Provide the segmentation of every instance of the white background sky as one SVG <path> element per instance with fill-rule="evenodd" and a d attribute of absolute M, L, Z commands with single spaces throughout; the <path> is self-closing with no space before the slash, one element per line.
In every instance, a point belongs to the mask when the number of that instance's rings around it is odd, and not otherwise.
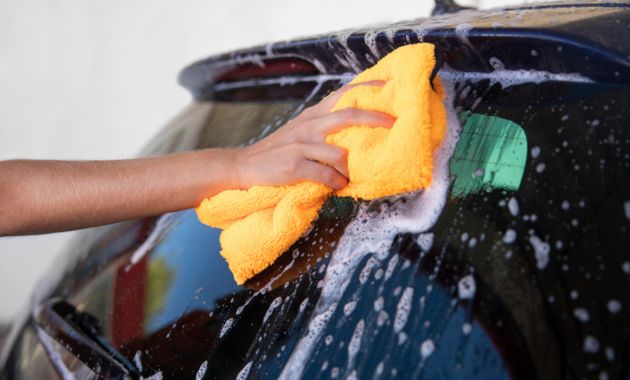
<path fill-rule="evenodd" d="M 428 0 L 335 0 L 305 1 L 273 0 L 260 1 L 234 0 L 189 0 L 185 2 L 168 0 L 0 0 L 0 159 L 19 158 L 64 159 L 108 159 L 132 157 L 161 127 L 190 101 L 188 94 L 176 84 L 176 78 L 180 69 L 193 61 L 212 54 L 273 41 L 376 23 L 400 21 L 429 15 L 434 3 Z M 0 238 L 0 321 L 7 321 L 25 306 L 35 283 L 58 256 L 72 234 L 66 233 L 31 237 Z M 520 3 L 513 0 L 461 0 L 462 4 L 489 7 Z"/>

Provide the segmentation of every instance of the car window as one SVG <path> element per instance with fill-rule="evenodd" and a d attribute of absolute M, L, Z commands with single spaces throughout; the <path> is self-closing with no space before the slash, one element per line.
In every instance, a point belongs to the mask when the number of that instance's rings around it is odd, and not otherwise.
<path fill-rule="evenodd" d="M 412 376 L 423 378 L 550 378 L 615 376 L 625 370 L 626 327 L 630 310 L 630 258 L 627 253 L 630 237 L 630 133 L 627 126 L 630 90 L 623 86 L 565 81 L 547 81 L 506 86 L 485 80 L 455 82 L 453 111 L 462 126 L 449 166 L 448 198 L 430 228 L 417 233 L 384 228 L 401 222 L 415 200 L 404 196 L 367 203 L 334 197 L 327 202 L 313 228 L 271 267 L 243 286 L 236 286 L 220 253 L 219 231 L 202 225 L 191 210 L 144 221 L 142 227 L 112 229 L 88 254 L 95 256 L 116 246 L 115 259 L 79 291 L 68 294 L 74 304 L 103 320 L 107 336 L 121 352 L 141 367 L 145 377 L 159 372 L 166 378 L 218 377 L 259 378 L 350 378 Z M 279 127 L 303 108 L 303 101 L 263 102 L 200 102 L 175 121 L 147 154 L 215 146 L 235 146 L 250 143 Z M 127 244 L 130 234 L 141 237 L 141 243 Z M 326 95 L 322 90 L 307 100 L 311 103 Z"/>

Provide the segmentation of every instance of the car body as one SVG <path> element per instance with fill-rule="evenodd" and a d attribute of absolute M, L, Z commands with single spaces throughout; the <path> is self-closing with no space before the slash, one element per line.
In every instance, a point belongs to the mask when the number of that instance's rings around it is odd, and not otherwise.
<path fill-rule="evenodd" d="M 333 378 L 598 379 L 629 378 L 630 346 L 630 9 L 629 1 L 584 2 L 542 4 L 499 10 L 462 12 L 244 49 L 202 60 L 184 69 L 179 79 L 196 100 L 151 141 L 144 154 L 160 154 L 211 147 L 242 146 L 262 138 L 400 45 L 418 42 L 435 43 L 441 78 L 449 87 L 450 116 L 459 142 L 449 163 L 450 178 L 444 204 L 422 203 L 411 220 L 420 224 L 431 210 L 436 215 L 425 228 L 402 228 L 398 222 L 423 194 L 366 202 L 334 197 L 327 202 L 311 230 L 269 268 L 243 286 L 237 286 L 220 254 L 219 231 L 201 224 L 190 210 L 83 231 L 35 294 L 27 313 L 13 324 L 0 353 L 0 379 L 81 378 Z"/>

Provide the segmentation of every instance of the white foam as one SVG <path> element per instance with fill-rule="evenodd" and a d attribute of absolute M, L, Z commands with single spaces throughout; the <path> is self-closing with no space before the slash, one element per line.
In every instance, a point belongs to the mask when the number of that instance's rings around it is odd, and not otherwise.
<path fill-rule="evenodd" d="M 423 252 L 428 252 L 431 248 L 433 244 L 434 238 L 434 233 L 423 233 L 418 236 L 418 237 L 416 241 L 418 245 Z"/>
<path fill-rule="evenodd" d="M 280 297 L 278 297 L 274 299 L 268 308 L 263 318 L 263 323 L 265 323 L 272 314 L 276 307 L 277 308 L 282 302 L 282 298 Z"/>
<path fill-rule="evenodd" d="M 384 298 L 381 296 L 374 301 L 373 306 L 373 307 L 375 311 L 379 311 L 383 309 L 384 305 Z"/>
<path fill-rule="evenodd" d="M 352 73 L 344 73 L 340 74 L 325 74 L 302 76 L 284 76 L 272 78 L 242 80 L 238 81 L 218 83 L 213 85 L 213 90 L 218 91 L 225 91 L 260 86 L 270 86 L 275 85 L 283 87 L 304 83 L 313 83 L 320 84 L 329 81 L 337 81 L 342 83 L 346 83 L 352 80 L 356 74 Z"/>
<path fill-rule="evenodd" d="M 489 60 L 490 65 L 495 69 L 493 70 L 505 70 L 505 66 L 501 60 L 495 57 L 491 57 Z"/>
<path fill-rule="evenodd" d="M 472 325 L 469 323 L 464 323 L 462 326 L 462 333 L 465 335 L 469 335 L 471 333 L 472 329 Z"/>
<path fill-rule="evenodd" d="M 426 359 L 427 358 L 433 353 L 435 349 L 435 345 L 433 341 L 434 340 L 428 339 L 421 344 L 421 348 L 420 348 L 422 359 Z"/>
<path fill-rule="evenodd" d="M 233 318 L 230 318 L 226 320 L 226 321 L 223 325 L 219 335 L 219 338 L 221 338 L 229 331 L 233 324 L 234 320 Z"/>
<path fill-rule="evenodd" d="M 308 361 L 313 349 L 336 308 L 337 304 L 333 303 L 324 312 L 316 314 L 309 323 L 307 334 L 301 338 L 282 371 L 279 377 L 280 380 L 290 380 L 300 378 L 305 365 Z"/>
<path fill-rule="evenodd" d="M 608 309 L 610 313 L 614 314 L 618 313 L 621 309 L 622 308 L 622 304 L 617 300 L 616 299 L 612 299 L 608 301 L 607 305 L 607 309 Z"/>
<path fill-rule="evenodd" d="M 532 148 L 530 153 L 532 158 L 537 158 L 539 156 L 541 151 L 540 147 L 536 146 Z"/>
<path fill-rule="evenodd" d="M 529 237 L 529 241 L 534 251 L 537 264 L 537 268 L 540 270 L 545 269 L 549 262 L 549 258 L 550 248 L 549 244 L 545 242 L 535 235 Z"/>
<path fill-rule="evenodd" d="M 369 30 L 371 31 L 366 32 L 364 36 L 364 41 L 367 46 L 375 59 L 381 57 L 381 55 L 379 51 L 377 41 L 376 41 L 379 31 Z"/>
<path fill-rule="evenodd" d="M 460 126 L 458 118 L 452 106 L 454 94 L 451 84 L 446 79 L 443 83 L 447 95 L 445 101 L 448 117 L 446 136 L 434 154 L 434 168 L 431 186 L 422 191 L 391 198 L 391 204 L 382 204 L 380 212 L 371 211 L 368 203 L 361 205 L 354 220 L 348 224 L 332 256 L 323 279 L 320 297 L 315 307 L 308 331 L 299 341 L 280 374 L 280 379 L 294 379 L 300 377 L 305 365 L 320 339 L 323 330 L 342 297 L 359 264 L 367 254 L 381 262 L 387 258 L 393 240 L 399 233 L 422 233 L 428 231 L 436 222 L 446 202 L 450 183 L 449 160 L 459 139 Z M 310 325 L 316 320 L 321 327 L 316 329 Z"/>
<path fill-rule="evenodd" d="M 357 303 L 356 301 L 352 301 L 347 303 L 344 305 L 344 315 L 348 316 L 355 310 Z"/>
<path fill-rule="evenodd" d="M 513 229 L 507 229 L 502 239 L 505 244 L 509 244 L 513 243 L 516 239 L 517 235 L 516 231 Z"/>
<path fill-rule="evenodd" d="M 476 283 L 473 275 L 467 275 L 459 280 L 458 285 L 458 294 L 459 298 L 465 300 L 472 299 L 476 292 Z"/>
<path fill-rule="evenodd" d="M 374 267 L 378 266 L 378 262 L 375 258 L 371 257 L 370 257 L 366 263 L 365 267 L 361 270 L 359 277 L 359 281 L 362 285 L 363 284 L 367 281 L 371 272 Z"/>
<path fill-rule="evenodd" d="M 203 362 L 197 372 L 196 375 L 195 379 L 198 380 L 202 380 L 206 373 L 208 364 L 208 362 L 207 360 Z"/>
<path fill-rule="evenodd" d="M 587 353 L 597 353 L 599 350 L 600 345 L 598 339 L 595 337 L 591 335 L 587 335 L 584 340 L 583 343 L 583 350 Z"/>
<path fill-rule="evenodd" d="M 385 280 L 388 280 L 391 276 L 397 264 L 399 259 L 399 255 L 395 253 L 390 259 L 388 263 L 387 268 L 385 274 Z"/>
<path fill-rule="evenodd" d="M 570 82 L 581 83 L 594 83 L 591 79 L 583 76 L 577 73 L 552 73 L 544 71 L 528 70 L 495 70 L 491 72 L 468 72 L 460 71 L 445 67 L 439 71 L 441 78 L 454 82 L 462 82 L 464 81 L 477 82 L 485 80 L 489 80 L 491 86 L 495 84 L 500 84 L 502 88 L 528 83 L 533 83 L 537 84 L 548 81 Z"/>
<path fill-rule="evenodd" d="M 455 33 L 459 39 L 467 45 L 471 45 L 469 39 L 468 40 L 468 35 L 470 31 L 474 27 L 470 24 L 468 23 L 459 23 L 455 28 Z"/>
<path fill-rule="evenodd" d="M 364 330 L 364 326 L 365 324 L 362 318 L 356 325 L 354 330 L 350 341 L 347 348 L 348 356 L 348 366 L 350 369 L 353 365 L 360 348 L 363 336 Z"/>
<path fill-rule="evenodd" d="M 254 362 L 250 361 L 240 370 L 235 379 L 238 380 L 244 380 L 248 377 L 251 367 L 253 363 Z"/>
<path fill-rule="evenodd" d="M 161 371 L 157 371 L 157 372 L 150 376 L 145 378 L 146 377 L 141 377 L 141 380 L 163 380 L 163 376 Z"/>
<path fill-rule="evenodd" d="M 309 300 L 309 298 L 305 298 L 300 304 L 299 309 L 299 313 L 302 313 L 305 309 L 308 304 Z"/>
<path fill-rule="evenodd" d="M 374 277 L 377 281 L 378 280 L 383 277 L 384 273 L 383 269 L 381 268 L 380 268 L 375 272 Z"/>
<path fill-rule="evenodd" d="M 406 287 L 397 305 L 395 318 L 394 319 L 393 329 L 397 333 L 401 331 L 407 323 L 408 317 L 412 307 L 412 301 L 414 289 L 410 287 Z"/>
<path fill-rule="evenodd" d="M 580 321 L 585 323 L 589 321 L 590 319 L 590 315 L 588 311 L 584 308 L 575 308 L 573 312 L 574 316 Z"/>
<path fill-rule="evenodd" d="M 386 323 L 389 318 L 389 314 L 385 311 L 384 310 L 380 310 L 378 315 L 377 318 L 377 324 L 379 327 Z"/>
<path fill-rule="evenodd" d="M 141 357 L 141 351 L 136 351 L 133 358 L 134 363 L 139 371 L 142 372 L 142 368 Z"/>
<path fill-rule="evenodd" d="M 517 200 L 513 197 L 511 197 L 508 201 L 508 208 L 510 212 L 513 216 L 517 216 L 519 212 L 519 206 Z"/>

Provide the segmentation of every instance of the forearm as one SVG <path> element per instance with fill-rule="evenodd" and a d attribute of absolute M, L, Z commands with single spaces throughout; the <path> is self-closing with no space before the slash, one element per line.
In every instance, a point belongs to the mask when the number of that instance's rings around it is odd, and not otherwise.
<path fill-rule="evenodd" d="M 11 161 L 0 162 L 0 236 L 52 232 L 105 224 L 195 207 L 204 198 L 227 188 L 239 187 L 233 180 L 233 166 L 234 152 L 229 150 L 212 149 L 159 157 L 128 160 L 104 161 Z"/>

